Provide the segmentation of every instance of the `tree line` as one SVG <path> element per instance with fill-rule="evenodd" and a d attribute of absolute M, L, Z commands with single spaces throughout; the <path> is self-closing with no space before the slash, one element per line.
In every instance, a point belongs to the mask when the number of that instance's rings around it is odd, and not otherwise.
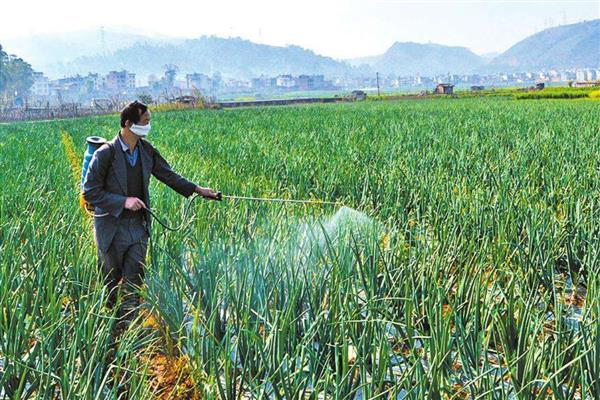
<path fill-rule="evenodd" d="M 10 104 L 14 99 L 26 96 L 33 83 L 33 70 L 31 65 L 18 56 L 6 53 L 0 43 L 0 102 L 4 104 Z"/>

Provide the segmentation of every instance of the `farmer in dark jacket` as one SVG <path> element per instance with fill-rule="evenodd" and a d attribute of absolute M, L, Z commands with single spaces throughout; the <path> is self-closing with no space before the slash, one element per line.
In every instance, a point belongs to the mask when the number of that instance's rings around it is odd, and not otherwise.
<path fill-rule="evenodd" d="M 146 209 L 151 207 L 148 189 L 151 174 L 180 194 L 186 197 L 196 193 L 205 198 L 217 200 L 219 196 L 211 189 L 198 186 L 174 172 L 167 162 L 149 142 L 143 139 L 150 130 L 150 112 L 146 105 L 136 101 L 127 105 L 121 112 L 120 131 L 116 137 L 102 146 L 93 154 L 83 188 L 83 196 L 86 201 L 95 207 L 94 230 L 98 253 L 98 263 L 104 275 L 105 283 L 109 291 L 107 307 L 114 308 L 117 298 L 117 288 L 121 288 L 121 304 L 117 314 L 119 318 L 119 331 L 123 331 L 136 316 L 140 298 L 136 294 L 136 288 L 143 283 L 145 259 L 151 219 Z"/>

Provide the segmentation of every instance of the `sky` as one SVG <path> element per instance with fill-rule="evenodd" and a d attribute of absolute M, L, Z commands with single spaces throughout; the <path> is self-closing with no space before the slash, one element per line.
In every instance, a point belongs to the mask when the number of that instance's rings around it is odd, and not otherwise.
<path fill-rule="evenodd" d="M 104 26 L 106 30 L 114 27 L 130 29 L 140 33 L 191 38 L 207 35 L 226 37 L 239 37 L 270 45 L 298 45 L 337 59 L 351 58 L 381 54 L 396 41 L 432 42 L 447 45 L 464 46 L 479 54 L 504 51 L 520 40 L 547 27 L 600 18 L 600 0 L 461 0 L 423 0 L 199 0 L 141 1 L 105 0 L 99 1 L 71 0 L 2 0 L 0 4 L 0 40 L 37 34 L 67 32 Z"/>

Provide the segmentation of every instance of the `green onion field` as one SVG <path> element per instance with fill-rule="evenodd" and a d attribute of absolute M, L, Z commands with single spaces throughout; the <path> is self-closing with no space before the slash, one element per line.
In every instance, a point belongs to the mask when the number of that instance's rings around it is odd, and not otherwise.
<path fill-rule="evenodd" d="M 91 218 L 79 206 L 80 167 L 88 136 L 115 137 L 119 128 L 118 115 L 0 125 L 0 398 L 29 399 L 534 399 L 599 399 L 600 391 L 600 103 L 593 100 L 515 100 L 508 97 L 390 101 L 239 109 L 156 112 L 152 117 L 153 132 L 147 137 L 179 173 L 200 185 L 212 187 L 226 195 L 340 201 L 344 206 L 271 203 L 224 199 L 221 203 L 196 199 L 181 231 L 169 233 L 154 220 L 141 297 L 144 301 L 140 319 L 114 345 L 110 338 L 115 315 L 103 306 L 107 296 L 97 265 Z M 153 178 L 150 190 L 154 212 L 172 227 L 181 223 L 188 201 Z"/>

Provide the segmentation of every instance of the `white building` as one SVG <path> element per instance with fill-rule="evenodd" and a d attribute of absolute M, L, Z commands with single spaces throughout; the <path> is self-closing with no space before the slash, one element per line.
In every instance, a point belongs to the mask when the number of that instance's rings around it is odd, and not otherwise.
<path fill-rule="evenodd" d="M 90 81 L 93 88 L 93 90 L 99 91 L 104 89 L 106 84 L 106 77 L 101 75 L 97 73 L 91 74 L 93 73 L 89 73 L 87 77 L 88 81 Z"/>
<path fill-rule="evenodd" d="M 121 71 L 110 71 L 106 77 L 106 81 L 105 83 L 108 90 L 116 92 L 135 88 L 135 74 L 124 70 Z"/>
<path fill-rule="evenodd" d="M 136 77 L 135 73 L 128 73 L 126 83 L 127 81 L 127 88 L 130 89 L 135 89 L 136 85 Z"/>
<path fill-rule="evenodd" d="M 276 86 L 281 87 L 290 88 L 295 86 L 295 81 L 291 75 L 281 75 L 276 78 Z"/>
<path fill-rule="evenodd" d="M 195 73 L 191 74 L 186 74 L 186 83 L 187 89 L 196 89 L 200 91 L 208 91 L 212 90 L 213 84 L 212 79 L 208 75 L 200 73 Z"/>
<path fill-rule="evenodd" d="M 243 89 L 250 88 L 251 86 L 251 82 L 242 80 L 230 79 L 229 78 L 226 82 L 226 86 L 230 88 Z"/>
<path fill-rule="evenodd" d="M 41 72 L 33 72 L 33 84 L 31 88 L 31 93 L 35 96 L 39 96 L 41 97 L 50 95 L 50 90 L 49 79 Z"/>

